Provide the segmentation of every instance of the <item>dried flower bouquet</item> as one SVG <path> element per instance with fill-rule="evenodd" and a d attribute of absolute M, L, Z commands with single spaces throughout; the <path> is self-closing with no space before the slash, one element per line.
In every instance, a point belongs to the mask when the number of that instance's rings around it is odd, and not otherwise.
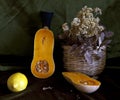
<path fill-rule="evenodd" d="M 77 62 L 73 61 L 72 63 L 73 59 L 71 59 L 71 56 L 78 57 L 78 59 L 85 59 L 81 61 L 85 63 L 87 63 L 86 67 L 92 66 L 90 65 L 97 67 L 96 62 L 97 60 L 98 64 L 104 57 L 104 62 L 103 67 L 105 64 L 105 56 L 104 52 L 106 52 L 106 48 L 111 41 L 111 37 L 113 36 L 113 32 L 107 31 L 106 31 L 105 27 L 102 26 L 104 25 L 100 25 L 100 19 L 98 16 L 102 14 L 102 13 L 101 9 L 97 7 L 95 9 L 85 6 L 78 12 L 78 14 L 73 20 L 71 23 L 71 24 L 70 28 L 67 23 L 65 23 L 62 25 L 63 33 L 60 38 L 63 40 L 64 50 L 67 50 L 68 48 L 68 51 L 63 52 L 68 54 L 64 54 L 64 57 L 65 67 L 68 66 L 69 68 L 69 69 L 74 70 L 74 68 L 70 68 L 70 65 L 71 66 L 75 66 L 75 63 L 81 63 L 81 62 L 80 60 Z M 78 71 L 79 66 L 77 64 L 76 67 Z M 69 53 L 70 56 L 68 56 Z M 67 60 L 70 59 L 72 60 Z M 85 66 L 84 69 L 85 71 Z M 81 70 L 83 70 L 82 68 Z M 68 58 L 65 58 L 66 57 Z"/>

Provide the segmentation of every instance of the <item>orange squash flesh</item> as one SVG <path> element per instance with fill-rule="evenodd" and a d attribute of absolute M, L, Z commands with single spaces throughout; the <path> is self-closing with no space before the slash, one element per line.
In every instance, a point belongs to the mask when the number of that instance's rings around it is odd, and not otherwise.
<path fill-rule="evenodd" d="M 95 85 L 93 86 L 97 85 L 100 85 L 100 82 L 95 79 L 92 78 L 85 74 L 78 72 L 62 72 L 62 75 L 67 78 L 68 78 L 73 82 L 76 84 L 80 84 L 89 85 Z"/>
<path fill-rule="evenodd" d="M 55 65 L 53 57 L 54 43 L 54 37 L 53 32 L 46 27 L 43 28 L 38 30 L 35 35 L 34 42 L 34 52 L 33 59 L 31 63 L 31 71 L 34 76 L 38 78 L 47 78 L 49 77 L 54 73 L 55 69 Z"/>

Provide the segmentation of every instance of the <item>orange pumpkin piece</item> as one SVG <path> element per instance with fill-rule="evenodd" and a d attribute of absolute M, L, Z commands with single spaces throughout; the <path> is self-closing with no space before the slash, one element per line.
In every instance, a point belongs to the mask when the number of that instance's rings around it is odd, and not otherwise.
<path fill-rule="evenodd" d="M 34 52 L 33 59 L 31 65 L 31 71 L 34 76 L 38 78 L 47 78 L 51 76 L 51 74 L 52 76 L 55 70 L 55 65 L 53 57 L 54 45 L 54 36 L 52 31 L 47 28 L 49 27 L 45 27 L 43 28 L 38 30 L 35 35 L 34 42 Z"/>
<path fill-rule="evenodd" d="M 77 89 L 82 92 L 87 93 L 92 93 L 98 90 L 101 85 L 101 82 L 85 74 L 78 72 L 62 72 L 62 74 L 66 80 L 70 83 Z"/>

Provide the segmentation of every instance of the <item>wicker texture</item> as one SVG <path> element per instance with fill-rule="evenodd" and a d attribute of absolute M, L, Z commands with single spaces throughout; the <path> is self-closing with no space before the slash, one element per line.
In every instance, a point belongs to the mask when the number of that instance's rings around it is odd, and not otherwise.
<path fill-rule="evenodd" d="M 93 63 L 89 64 L 88 64 L 84 58 L 85 57 L 82 57 L 76 56 L 71 53 L 70 52 L 71 46 L 63 46 L 63 57 L 64 67 L 66 71 L 74 71 L 81 72 L 90 76 L 96 76 L 100 74 L 103 70 L 105 65 L 106 57 L 106 52 L 104 51 L 102 51 L 102 57 L 99 59 L 94 58 L 97 56 L 95 55 L 92 56 L 93 60 Z"/>

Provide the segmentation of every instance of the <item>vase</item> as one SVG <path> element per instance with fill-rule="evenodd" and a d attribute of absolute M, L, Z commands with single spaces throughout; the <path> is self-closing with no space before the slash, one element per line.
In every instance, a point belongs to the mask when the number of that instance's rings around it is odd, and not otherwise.
<path fill-rule="evenodd" d="M 98 54 L 94 54 L 94 52 L 91 56 L 93 60 L 92 63 L 88 63 L 85 58 L 84 56 L 76 56 L 70 52 L 70 51 L 72 47 L 73 46 L 68 46 L 64 45 L 66 46 L 62 46 L 63 50 L 63 62 L 64 68 L 66 71 L 75 72 L 81 72 L 90 76 L 93 77 L 97 76 L 102 73 L 105 67 L 106 59 L 106 50 L 102 50 L 99 52 L 101 55 L 102 56 L 98 59 L 96 58 L 100 55 Z"/>

